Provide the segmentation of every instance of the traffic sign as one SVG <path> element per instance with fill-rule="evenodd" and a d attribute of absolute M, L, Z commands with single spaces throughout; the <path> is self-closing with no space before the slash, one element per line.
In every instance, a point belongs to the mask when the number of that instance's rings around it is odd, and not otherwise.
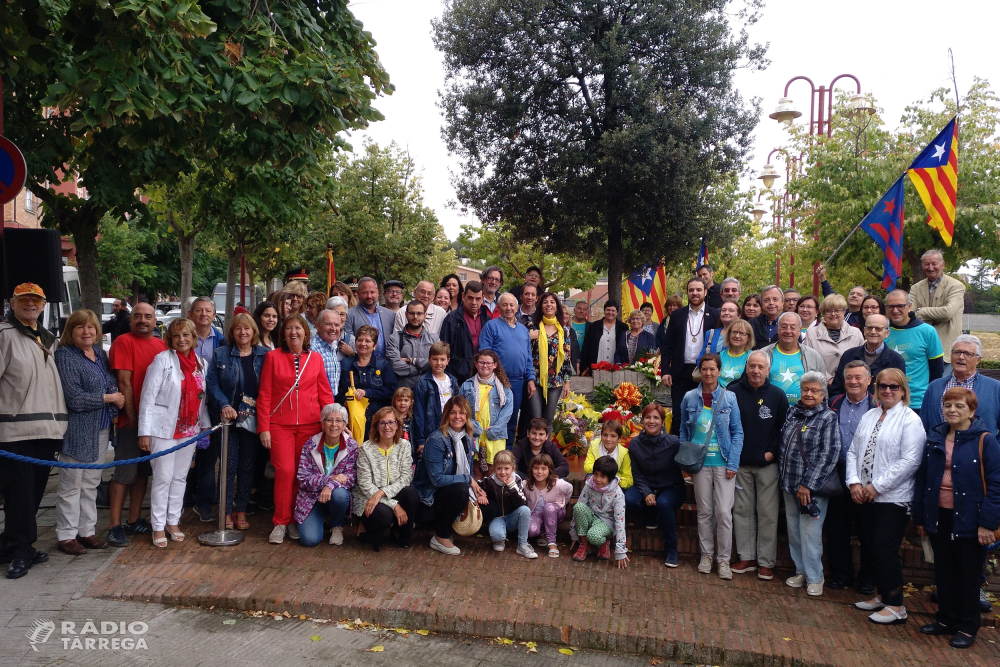
<path fill-rule="evenodd" d="M 26 163 L 22 154 L 15 144 L 0 135 L 0 206 L 14 200 L 24 185 L 26 177 Z"/>

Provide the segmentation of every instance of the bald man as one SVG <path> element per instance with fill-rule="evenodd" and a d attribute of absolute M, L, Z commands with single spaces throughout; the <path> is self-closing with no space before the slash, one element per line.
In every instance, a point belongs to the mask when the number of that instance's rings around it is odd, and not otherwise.
<path fill-rule="evenodd" d="M 420 281 L 413 290 L 413 298 L 425 305 L 426 313 L 422 328 L 438 336 L 447 313 L 443 308 L 433 303 L 436 289 L 430 281 Z M 404 330 L 407 324 L 405 309 L 401 308 L 395 315 L 393 333 Z"/>

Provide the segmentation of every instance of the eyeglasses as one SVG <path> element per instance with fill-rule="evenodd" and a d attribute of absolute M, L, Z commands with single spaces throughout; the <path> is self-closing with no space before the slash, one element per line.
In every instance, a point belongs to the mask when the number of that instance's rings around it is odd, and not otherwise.
<path fill-rule="evenodd" d="M 878 332 L 882 331 L 886 328 L 882 327 L 876 326 L 865 326 L 864 329 L 865 331 Z"/>
<path fill-rule="evenodd" d="M 830 309 L 832 310 L 828 310 L 826 314 L 843 315 L 846 311 L 842 309 Z"/>
<path fill-rule="evenodd" d="M 322 421 L 328 424 L 344 424 L 347 422 L 341 418 L 327 418 Z"/>
<path fill-rule="evenodd" d="M 901 390 L 901 385 L 897 384 L 878 383 L 877 387 L 881 391 L 886 391 L 895 392 Z"/>
<path fill-rule="evenodd" d="M 481 359 L 476 362 L 476 366 L 480 366 L 489 367 L 495 365 L 495 362 L 491 359 Z"/>
<path fill-rule="evenodd" d="M 903 304 L 887 304 L 886 307 L 887 310 L 900 310 L 908 308 L 909 304 L 905 303 Z"/>
<path fill-rule="evenodd" d="M 45 299 L 36 295 L 27 295 L 23 295 L 16 297 L 23 302 L 31 303 L 36 305 L 40 305 L 45 303 Z"/>
<path fill-rule="evenodd" d="M 383 421 L 378 422 L 378 428 L 395 428 L 398 423 L 396 420 L 389 420 Z"/>
<path fill-rule="evenodd" d="M 952 350 L 951 355 L 952 357 L 969 358 L 980 356 L 976 353 L 972 352 L 957 350 Z"/>
<path fill-rule="evenodd" d="M 735 331 L 735 330 L 730 332 L 730 336 L 732 337 L 739 336 L 746 336 L 748 335 L 744 332 L 740 331 Z"/>
<path fill-rule="evenodd" d="M 787 297 L 782 300 L 786 303 L 796 303 L 801 299 L 797 298 Z"/>

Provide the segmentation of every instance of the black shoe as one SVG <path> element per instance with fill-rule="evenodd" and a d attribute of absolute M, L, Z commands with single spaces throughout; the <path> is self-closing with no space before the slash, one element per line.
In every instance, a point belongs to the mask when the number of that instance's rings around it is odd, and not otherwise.
<path fill-rule="evenodd" d="M 992 606 L 989 600 L 986 596 L 986 592 L 982 589 L 980 589 L 979 603 L 982 613 L 988 613 L 992 610 Z"/>
<path fill-rule="evenodd" d="M 935 591 L 932 591 L 930 597 L 930 601 L 933 603 L 938 603 L 938 594 L 937 590 L 933 590 Z"/>
<path fill-rule="evenodd" d="M 126 547 L 130 545 L 130 542 L 125 534 L 124 528 L 121 524 L 116 526 L 111 527 L 108 532 L 108 542 L 111 546 L 118 547 Z"/>
<path fill-rule="evenodd" d="M 869 583 L 865 583 L 859 582 L 856 586 L 856 590 L 859 594 L 866 595 L 872 595 L 876 593 L 876 586 Z"/>
<path fill-rule="evenodd" d="M 257 501 L 257 505 L 260 510 L 265 511 L 273 511 L 274 507 L 273 498 L 262 498 Z"/>
<path fill-rule="evenodd" d="M 17 579 L 26 575 L 31 566 L 29 561 L 22 559 L 15 559 L 10 562 L 7 569 L 6 578 L 11 579 Z"/>
<path fill-rule="evenodd" d="M 152 533 L 152 527 L 150 522 L 141 517 L 134 522 L 125 521 L 122 525 L 125 533 L 129 535 L 147 535 Z"/>
<path fill-rule="evenodd" d="M 261 509 L 256 501 L 248 501 L 247 506 L 245 510 L 245 515 L 250 516 L 254 515 L 258 509 Z"/>
<path fill-rule="evenodd" d="M 209 523 L 214 522 L 218 520 L 218 518 L 214 512 L 209 508 L 199 508 L 197 505 L 193 508 L 196 515 L 200 518 L 201 522 Z"/>
<path fill-rule="evenodd" d="M 36 551 L 29 563 L 29 567 L 47 562 L 49 561 L 49 556 L 46 552 L 40 551 Z"/>
<path fill-rule="evenodd" d="M 934 636 L 941 635 L 951 635 L 957 633 L 954 629 L 944 625 L 939 622 L 935 622 L 921 627 L 920 632 L 926 635 L 930 635 Z"/>
<path fill-rule="evenodd" d="M 966 649 L 971 647 L 975 641 L 975 635 L 971 635 L 963 632 L 959 632 L 950 640 L 949 644 L 953 647 L 959 649 Z M 7 577 L 11 577 L 9 573 Z"/>
<path fill-rule="evenodd" d="M 831 589 L 838 590 L 842 590 L 848 588 L 851 584 L 850 580 L 847 580 L 839 578 L 835 578 L 826 582 L 826 586 Z"/>

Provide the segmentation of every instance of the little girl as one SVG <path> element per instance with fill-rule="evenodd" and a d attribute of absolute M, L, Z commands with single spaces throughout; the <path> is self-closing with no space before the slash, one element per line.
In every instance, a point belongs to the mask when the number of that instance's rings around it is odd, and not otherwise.
<path fill-rule="evenodd" d="M 538 546 L 548 546 L 548 557 L 559 558 L 559 552 L 556 542 L 557 525 L 566 517 L 566 501 L 572 496 L 573 486 L 567 481 L 559 478 L 554 471 L 554 462 L 548 454 L 539 454 L 533 458 L 530 464 L 531 475 L 524 481 L 527 505 L 531 510 L 531 514 L 528 534 L 529 538 L 538 537 Z M 545 536 L 541 534 L 544 525 Z"/>
<path fill-rule="evenodd" d="M 593 476 L 588 479 L 574 508 L 570 531 L 571 539 L 580 541 L 580 545 L 573 557 L 574 561 L 584 561 L 591 545 L 598 546 L 597 558 L 607 559 L 611 557 L 609 544 L 611 539 L 615 539 L 615 558 L 620 569 L 625 569 L 629 560 L 627 555 L 625 525 L 625 500 L 616 478 L 618 467 L 614 459 L 609 456 L 602 456 L 595 461 L 593 468 Z"/>
<path fill-rule="evenodd" d="M 623 426 L 619 421 L 611 419 L 605 422 L 602 427 L 600 437 L 592 439 L 584 464 L 584 473 L 592 473 L 595 461 L 602 456 L 610 456 L 615 459 L 618 466 L 618 474 L 619 486 L 623 490 L 632 486 L 633 480 L 628 449 L 619 444 L 623 433 Z"/>
<path fill-rule="evenodd" d="M 413 406 L 414 402 L 412 390 L 408 387 L 400 387 L 394 393 L 392 399 L 392 406 L 396 415 L 402 426 L 403 434 L 402 439 L 412 443 L 411 432 L 411 427 L 413 415 Z"/>
<path fill-rule="evenodd" d="M 513 396 L 509 382 L 496 353 L 491 350 L 480 350 L 473 357 L 476 373 L 462 384 L 460 392 L 469 402 L 473 409 L 473 434 L 476 439 L 481 472 L 484 477 L 491 474 L 494 455 L 501 451 L 506 451 L 507 427 L 513 411 Z"/>
<path fill-rule="evenodd" d="M 516 532 L 517 553 L 529 559 L 534 559 L 538 557 L 528 542 L 531 513 L 527 505 L 521 479 L 516 472 L 516 463 L 513 455 L 508 449 L 496 453 L 494 460 L 494 473 L 482 481 L 477 499 L 483 515 L 483 525 L 487 527 L 495 551 L 503 551 L 508 533 Z"/>

